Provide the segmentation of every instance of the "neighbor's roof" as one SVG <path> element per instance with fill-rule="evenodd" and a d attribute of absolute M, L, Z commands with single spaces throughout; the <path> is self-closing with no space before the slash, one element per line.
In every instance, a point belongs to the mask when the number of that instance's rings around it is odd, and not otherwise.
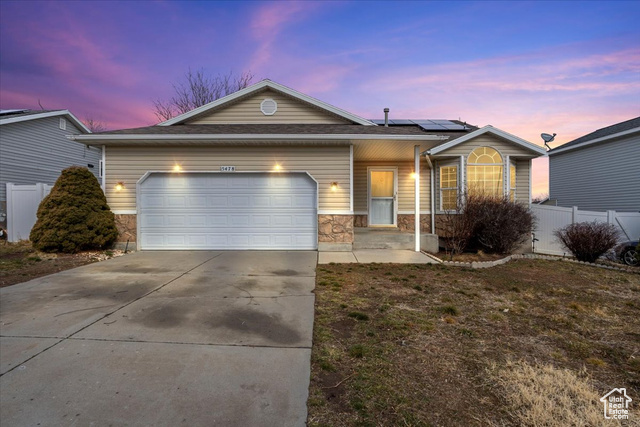
<path fill-rule="evenodd" d="M 574 149 L 588 145 L 609 140 L 615 138 L 623 136 L 640 131 L 640 117 L 632 119 L 602 128 L 574 140 L 552 149 L 547 153 L 550 155 Z"/>
<path fill-rule="evenodd" d="M 41 110 L 19 109 L 13 109 L 9 110 L 0 110 L 0 125 L 8 124 L 44 118 L 60 116 L 64 116 L 74 124 L 80 130 L 85 133 L 91 133 L 91 131 L 76 117 L 68 110 Z"/>

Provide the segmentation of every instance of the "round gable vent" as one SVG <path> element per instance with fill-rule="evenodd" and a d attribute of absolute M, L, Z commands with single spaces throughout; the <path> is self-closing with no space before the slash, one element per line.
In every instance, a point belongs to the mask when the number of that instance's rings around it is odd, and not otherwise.
<path fill-rule="evenodd" d="M 274 115 L 277 110 L 277 102 L 272 99 L 268 98 L 263 100 L 260 105 L 261 112 L 265 115 Z"/>

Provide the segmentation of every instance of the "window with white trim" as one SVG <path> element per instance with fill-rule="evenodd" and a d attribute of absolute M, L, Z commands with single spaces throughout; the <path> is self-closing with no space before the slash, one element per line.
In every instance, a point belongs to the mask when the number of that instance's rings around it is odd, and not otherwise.
<path fill-rule="evenodd" d="M 458 190 L 458 166 L 449 165 L 440 167 L 440 210 L 443 211 L 454 210 L 457 208 Z"/>
<path fill-rule="evenodd" d="M 64 118 L 60 118 L 59 121 L 59 128 L 62 130 L 66 130 L 66 119 Z"/>
<path fill-rule="evenodd" d="M 510 191 L 509 193 L 509 197 L 511 201 L 515 201 L 516 199 L 516 167 L 512 162 L 509 166 L 509 187 Z"/>
<path fill-rule="evenodd" d="M 478 147 L 469 154 L 467 161 L 467 185 L 469 194 L 485 195 L 502 197 L 504 193 L 503 182 L 503 161 L 502 157 L 498 151 L 490 147 Z"/>

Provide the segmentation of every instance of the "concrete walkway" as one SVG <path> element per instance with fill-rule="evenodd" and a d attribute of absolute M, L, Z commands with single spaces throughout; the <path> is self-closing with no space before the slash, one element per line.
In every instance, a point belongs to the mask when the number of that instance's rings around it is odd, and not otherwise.
<path fill-rule="evenodd" d="M 306 420 L 314 307 L 316 252 L 199 252 L 141 252 L 59 273 L 0 290 L 0 424 L 8 426 L 65 425 L 145 425 L 303 426 Z"/>
<path fill-rule="evenodd" d="M 318 264 L 341 263 L 400 263 L 423 264 L 436 264 L 436 261 L 420 252 L 408 250 L 380 249 L 362 249 L 349 252 L 319 252 L 318 257 Z"/>

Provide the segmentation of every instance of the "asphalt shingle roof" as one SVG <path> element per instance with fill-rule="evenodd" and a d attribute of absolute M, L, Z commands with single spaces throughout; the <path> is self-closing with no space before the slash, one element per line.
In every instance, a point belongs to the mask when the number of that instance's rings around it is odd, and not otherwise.
<path fill-rule="evenodd" d="M 595 131 L 559 146 L 549 151 L 550 153 L 561 148 L 566 148 L 593 140 L 626 131 L 631 129 L 640 127 L 640 117 L 632 119 L 599 129 Z"/>
<path fill-rule="evenodd" d="M 199 124 L 192 125 L 153 126 L 102 132 L 101 135 L 142 135 L 219 134 L 310 134 L 341 134 L 364 135 L 422 135 L 443 134 L 447 135 L 464 134 L 468 132 L 447 132 L 443 131 L 433 132 L 428 132 L 417 126 L 387 127 L 381 126 L 348 125 L 336 124 Z"/>
<path fill-rule="evenodd" d="M 21 117 L 26 116 L 54 112 L 63 111 L 65 110 L 17 110 L 19 111 L 13 110 L 2 110 L 0 113 L 0 119 L 5 119 L 17 117 Z"/>

